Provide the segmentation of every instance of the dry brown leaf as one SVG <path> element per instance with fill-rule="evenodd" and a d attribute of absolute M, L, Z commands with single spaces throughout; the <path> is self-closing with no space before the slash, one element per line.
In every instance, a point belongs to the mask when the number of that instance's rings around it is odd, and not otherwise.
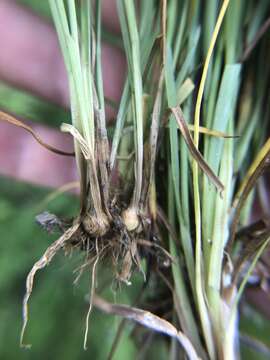
<path fill-rule="evenodd" d="M 270 137 L 268 139 L 255 158 L 248 171 L 237 193 L 233 202 L 234 215 L 231 227 L 231 235 L 227 245 L 227 251 L 230 252 L 232 246 L 236 235 L 242 209 L 247 199 L 249 194 L 256 184 L 257 180 L 262 176 L 265 170 L 269 167 L 270 163 Z"/>
<path fill-rule="evenodd" d="M 1 111 L 0 112 L 0 120 L 7 122 L 23 129 L 30 133 L 39 144 L 48 150 L 54 153 L 65 156 L 75 156 L 75 152 L 66 152 L 58 149 L 44 142 L 34 130 L 29 126 L 25 124 L 21 121 L 10 115 Z"/>
<path fill-rule="evenodd" d="M 171 108 L 172 113 L 173 113 L 178 125 L 190 152 L 193 157 L 197 162 L 202 171 L 205 173 L 215 186 L 221 193 L 224 191 L 224 186 L 217 176 L 216 176 L 212 170 L 206 162 L 201 154 L 195 146 L 195 145 L 189 131 L 188 127 L 186 123 L 182 112 L 179 106 Z"/>
<path fill-rule="evenodd" d="M 253 39 L 253 40 L 248 46 L 245 50 L 243 55 L 241 59 L 240 58 L 240 62 L 246 62 L 252 52 L 255 48 L 258 43 L 261 39 L 267 32 L 270 26 L 270 18 L 269 16 L 259 29 Z"/>
<path fill-rule="evenodd" d="M 238 280 L 246 266 L 256 254 L 259 249 L 269 236 L 270 230 L 270 226 L 269 221 L 260 220 L 242 229 L 238 232 L 237 237 L 241 241 L 242 247 L 240 251 L 234 266 L 232 282 L 236 286 Z"/>
<path fill-rule="evenodd" d="M 186 352 L 189 359 L 192 360 L 196 360 L 200 359 L 197 354 L 193 346 L 190 341 L 185 334 L 178 330 L 169 322 L 163 319 L 148 311 L 125 305 L 120 305 L 112 304 L 99 297 L 95 295 L 93 301 L 94 306 L 105 312 L 109 314 L 115 314 L 134 321 L 144 326 L 157 332 L 165 334 L 179 341 L 180 345 L 183 347 Z"/>

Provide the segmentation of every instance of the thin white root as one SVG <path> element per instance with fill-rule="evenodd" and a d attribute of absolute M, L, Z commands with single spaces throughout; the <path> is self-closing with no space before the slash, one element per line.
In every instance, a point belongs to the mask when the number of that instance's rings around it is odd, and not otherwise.
<path fill-rule="evenodd" d="M 57 240 L 50 246 L 47 249 L 41 258 L 35 263 L 27 277 L 26 284 L 26 293 L 24 297 L 23 304 L 23 324 L 20 337 L 20 346 L 25 348 L 29 348 L 32 346 L 29 344 L 24 344 L 23 341 L 24 335 L 28 320 L 28 302 L 32 292 L 34 280 L 35 275 L 37 271 L 43 268 L 48 265 L 58 251 L 63 247 L 64 243 L 70 239 L 78 229 L 80 224 L 76 223 L 71 227 Z"/>
<path fill-rule="evenodd" d="M 89 306 L 86 318 L 86 325 L 84 337 L 84 350 L 87 350 L 87 342 L 89 327 L 89 318 L 92 310 L 94 294 L 95 292 L 95 283 L 96 273 L 96 269 L 99 259 L 98 239 L 96 237 L 96 250 L 97 256 L 95 261 L 93 265 L 91 279 L 91 284 L 89 300 Z"/>

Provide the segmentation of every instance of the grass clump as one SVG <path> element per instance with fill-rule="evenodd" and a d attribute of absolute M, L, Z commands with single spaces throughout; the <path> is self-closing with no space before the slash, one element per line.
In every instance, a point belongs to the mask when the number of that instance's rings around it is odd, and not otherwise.
<path fill-rule="evenodd" d="M 138 7 L 132 0 L 117 0 L 122 35 L 121 39 L 127 60 L 127 78 L 118 108 L 111 145 L 108 138 L 101 64 L 101 2 L 65 0 L 48 0 L 68 73 L 71 103 L 72 124 L 62 124 L 61 129 L 73 135 L 75 153 L 80 180 L 80 212 L 70 223 L 62 223 L 63 235 L 49 247 L 28 275 L 26 296 L 24 302 L 24 332 L 28 316 L 27 304 L 32 291 L 36 271 L 47 266 L 59 250 L 69 251 L 75 248 L 85 252 L 86 259 L 80 270 L 92 269 L 90 300 L 85 339 L 86 346 L 89 313 L 93 304 L 108 313 L 113 313 L 170 336 L 173 347 L 167 349 L 173 358 L 183 357 L 182 348 L 190 359 L 236 359 L 239 351 L 238 306 L 243 291 L 269 241 L 269 222 L 259 222 L 255 232 L 248 221 L 258 180 L 269 164 L 270 145 L 266 133 L 269 105 L 267 101 L 267 87 L 269 83 L 269 70 L 261 65 L 261 60 L 269 58 L 266 11 L 269 7 L 266 1 L 256 4 L 251 1 L 210 0 L 206 2 L 163 0 L 142 1 Z M 98 297 L 97 266 L 100 261 L 113 269 L 112 280 L 128 285 L 132 284 L 132 273 L 140 271 L 145 280 L 143 295 L 138 302 L 144 307 L 148 301 L 161 302 L 163 294 L 167 300 L 166 306 L 160 304 L 154 313 L 129 306 L 110 304 Z M 157 278 L 162 280 L 161 292 L 148 289 Z M 175 339 L 180 343 L 181 347 L 175 346 Z M 119 339 L 115 339 L 114 350 Z M 117 171 L 117 179 L 112 175 Z"/>

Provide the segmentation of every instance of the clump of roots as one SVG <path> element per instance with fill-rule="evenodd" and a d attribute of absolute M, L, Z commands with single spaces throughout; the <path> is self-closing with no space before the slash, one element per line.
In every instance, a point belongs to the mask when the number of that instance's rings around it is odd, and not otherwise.
<path fill-rule="evenodd" d="M 134 270 L 141 271 L 145 280 L 146 277 L 141 264 L 141 257 L 146 257 L 150 254 L 156 258 L 162 259 L 163 263 L 169 265 L 172 259 L 169 254 L 159 243 L 159 235 L 153 231 L 155 227 L 151 219 L 137 214 L 134 209 L 126 209 L 122 206 L 117 207 L 114 202 L 110 207 L 111 219 L 98 219 L 94 214 L 88 213 L 80 216 L 69 222 L 62 221 L 55 216 L 47 212 L 38 215 L 36 219 L 39 224 L 48 231 L 52 231 L 56 229 L 62 232 L 60 238 L 50 245 L 40 259 L 35 263 L 27 277 L 26 286 L 26 292 L 23 303 L 23 323 L 21 335 L 21 344 L 24 348 L 30 346 L 23 344 L 24 334 L 28 320 L 28 302 L 33 289 L 34 278 L 37 271 L 47 266 L 52 260 L 59 250 L 63 249 L 66 253 L 70 253 L 74 248 L 86 252 L 86 261 L 80 266 L 78 275 L 74 282 L 76 283 L 85 269 L 90 266 L 92 269 L 90 299 L 90 305 L 86 320 L 86 329 L 84 345 L 85 349 L 88 329 L 88 320 L 92 305 L 92 300 L 95 288 L 96 267 L 99 261 L 104 258 L 109 259 L 114 270 L 114 276 L 117 282 L 121 282 L 127 285 L 131 284 L 131 276 Z"/>

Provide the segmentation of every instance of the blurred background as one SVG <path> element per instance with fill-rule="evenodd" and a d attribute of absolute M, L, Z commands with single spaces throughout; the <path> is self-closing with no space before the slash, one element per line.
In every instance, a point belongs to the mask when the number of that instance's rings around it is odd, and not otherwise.
<path fill-rule="evenodd" d="M 57 238 L 57 234 L 48 234 L 35 223 L 35 215 L 47 210 L 61 217 L 70 217 L 75 214 L 78 208 L 78 198 L 74 195 L 61 195 L 48 202 L 48 195 L 52 192 L 52 188 L 41 187 L 5 176 L 0 168 L 0 293 L 0 359 L 35 359 L 40 358 L 59 359 L 106 359 L 108 355 L 121 319 L 94 310 L 90 318 L 88 350 L 83 351 L 83 340 L 86 314 L 88 309 L 87 299 L 89 290 L 90 273 L 86 272 L 76 286 L 72 285 L 76 275 L 74 271 L 83 262 L 83 255 L 78 253 L 68 258 L 61 254 L 56 257 L 50 266 L 37 274 L 30 305 L 30 317 L 25 340 L 33 345 L 30 351 L 19 348 L 19 339 L 22 322 L 22 302 L 25 290 L 25 279 L 33 264 L 42 254 L 49 244 Z M 17 115 L 18 117 L 47 125 L 56 128 L 63 122 L 69 122 L 69 115 L 68 111 L 56 105 L 51 104 L 33 95 L 6 84 L 0 78 L 0 109 Z M 241 344 L 243 359 L 255 359 L 254 346 L 260 347 L 260 353 L 256 352 L 256 359 L 270 359 L 269 354 L 263 345 L 270 346 L 270 321 L 252 306 L 247 304 L 242 306 L 240 326 L 243 334 Z M 114 359 L 135 359 L 138 354 L 134 334 L 134 324 L 127 324 L 116 353 Z M 137 295 L 139 285 L 143 279 L 139 276 L 131 287 L 114 292 L 110 284 L 103 290 L 103 295 L 115 302 L 130 304 Z M 154 345 L 144 354 L 144 358 L 167 359 L 167 342 L 162 336 L 155 335 Z M 20 2 L 50 21 L 50 16 L 47 1 L 21 0 Z M 105 282 L 108 277 L 105 268 L 98 269 L 100 279 Z M 250 337 L 256 339 L 257 343 L 249 344 Z M 5 157 L 5 153 L 0 153 L 0 157 Z"/>

